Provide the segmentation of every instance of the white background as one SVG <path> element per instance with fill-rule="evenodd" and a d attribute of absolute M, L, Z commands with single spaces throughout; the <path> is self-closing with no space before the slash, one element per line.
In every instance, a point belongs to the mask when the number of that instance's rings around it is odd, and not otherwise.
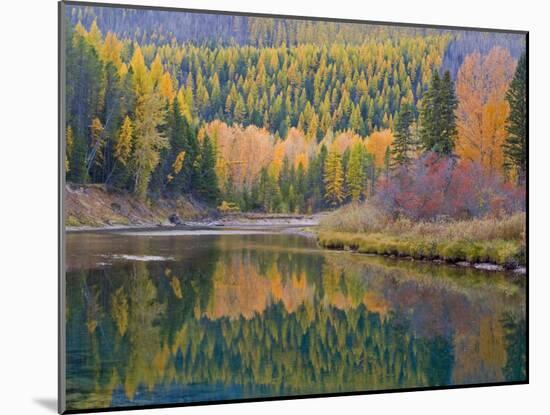
<path fill-rule="evenodd" d="M 53 414 L 55 410 L 57 383 L 57 244 L 56 239 L 57 181 L 57 5 L 55 0 L 13 0 L 2 2 L 0 14 L 0 184 L 1 257 L 0 276 L 0 413 Z M 138 413 L 226 414 L 231 415 L 296 413 L 335 414 L 344 413 L 471 414 L 495 413 L 499 414 L 550 413 L 550 388 L 548 304 L 550 292 L 546 241 L 549 233 L 547 209 L 549 149 L 550 138 L 548 134 L 550 67 L 548 47 L 550 16 L 542 1 L 474 0 L 434 1 L 414 0 L 358 1 L 282 0 L 262 2 L 251 0 L 172 0 L 133 0 L 137 4 L 375 20 L 530 30 L 530 232 L 530 310 L 531 314 L 530 385 L 318 399 L 143 411 Z"/>

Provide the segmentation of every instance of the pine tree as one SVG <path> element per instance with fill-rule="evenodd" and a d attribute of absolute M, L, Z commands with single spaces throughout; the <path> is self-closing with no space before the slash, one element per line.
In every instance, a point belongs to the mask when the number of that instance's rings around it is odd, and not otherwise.
<path fill-rule="evenodd" d="M 280 203 L 280 193 L 278 184 L 276 179 L 269 174 L 268 170 L 265 167 L 261 170 L 258 188 L 258 202 L 262 207 L 265 212 L 272 212 L 277 211 Z"/>
<path fill-rule="evenodd" d="M 411 154 L 414 150 L 415 145 L 414 141 L 414 137 L 411 130 L 412 123 L 414 122 L 414 117 L 412 105 L 408 103 L 403 103 L 401 107 L 398 118 L 394 138 L 391 149 L 391 154 L 392 160 L 391 167 L 395 168 L 406 165 L 411 161 Z"/>
<path fill-rule="evenodd" d="M 281 169 L 279 173 L 279 186 L 281 197 L 284 201 L 288 200 L 289 193 L 289 189 L 291 184 L 291 180 L 290 163 L 288 157 L 284 156 L 282 164 Z"/>
<path fill-rule="evenodd" d="M 454 83 L 451 78 L 450 72 L 447 70 L 444 74 L 441 87 L 441 100 L 443 105 L 441 111 L 442 124 L 440 141 L 436 145 L 435 151 L 441 154 L 449 155 L 453 154 L 456 140 L 458 135 L 455 112 L 457 108 L 458 102 L 456 96 Z"/>
<path fill-rule="evenodd" d="M 247 112 L 246 111 L 246 106 L 243 99 L 241 95 L 239 94 L 236 102 L 233 114 L 233 120 L 234 122 L 239 124 L 243 123 L 246 117 Z"/>
<path fill-rule="evenodd" d="M 215 170 L 216 162 L 216 155 L 214 146 L 209 136 L 205 135 L 203 139 L 198 160 L 196 162 L 195 175 L 196 179 L 194 187 L 194 191 L 204 200 L 208 201 L 215 204 L 218 200 L 220 195 L 217 178 Z"/>
<path fill-rule="evenodd" d="M 527 170 L 527 114 L 526 87 L 527 67 L 526 56 L 524 52 L 518 61 L 515 74 L 507 92 L 506 98 L 510 106 L 510 112 L 507 121 L 506 129 L 508 134 L 503 145 L 503 150 L 505 158 L 504 167 L 507 172 L 515 172 L 518 182 L 524 181 Z"/>
<path fill-rule="evenodd" d="M 193 171 L 193 159 L 196 155 L 190 145 L 189 141 L 192 140 L 190 128 L 185 118 L 181 112 L 178 100 L 174 99 L 168 120 L 168 136 L 170 143 L 170 153 L 167 159 L 167 170 L 164 171 L 165 181 L 170 175 L 170 179 L 166 185 L 167 190 L 174 195 L 179 195 L 190 190 Z M 177 158 L 183 153 L 185 154 L 181 168 L 175 170 L 174 167 L 179 167 L 179 163 L 175 165 Z"/>
<path fill-rule="evenodd" d="M 421 129 L 420 130 L 420 138 L 424 151 L 432 151 L 442 155 L 449 156 L 453 154 L 457 132 L 455 111 L 457 106 L 457 100 L 455 94 L 453 82 L 447 70 L 442 80 L 436 70 L 432 77 L 431 83 L 422 100 L 422 106 L 420 116 Z"/>
<path fill-rule="evenodd" d="M 334 207 L 338 206 L 345 199 L 344 184 L 344 178 L 342 166 L 341 155 L 335 150 L 329 152 L 325 164 L 324 180 L 325 186 L 325 199 Z"/>
<path fill-rule="evenodd" d="M 361 132 L 363 128 L 362 120 L 360 111 L 359 106 L 354 106 L 354 108 L 351 114 L 350 119 L 350 126 L 351 130 L 357 133 Z"/>
<path fill-rule="evenodd" d="M 391 161 L 391 153 L 390 146 L 387 146 L 384 155 L 384 173 L 387 179 L 389 176 L 390 167 Z"/>
<path fill-rule="evenodd" d="M 82 136 L 76 135 L 73 131 L 73 141 L 72 150 L 69 159 L 69 163 L 70 169 L 67 173 L 67 181 L 75 183 L 86 183 L 88 180 L 88 175 L 86 165 L 86 159 L 87 147 L 86 140 Z"/>

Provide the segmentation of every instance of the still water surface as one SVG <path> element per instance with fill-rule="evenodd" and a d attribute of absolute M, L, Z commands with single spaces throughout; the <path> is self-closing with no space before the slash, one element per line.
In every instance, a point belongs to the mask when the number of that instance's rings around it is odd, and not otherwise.
<path fill-rule="evenodd" d="M 223 234 L 177 234 L 166 232 L 72 233 L 67 235 L 67 364 L 67 409 L 81 409 L 312 394 L 525 380 L 525 277 L 423 263 L 320 250 L 313 240 L 297 235 L 255 232 Z"/>

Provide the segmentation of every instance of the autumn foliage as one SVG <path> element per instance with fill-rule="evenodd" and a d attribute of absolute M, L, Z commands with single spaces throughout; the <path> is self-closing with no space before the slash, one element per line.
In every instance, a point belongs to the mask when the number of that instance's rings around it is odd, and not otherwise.
<path fill-rule="evenodd" d="M 502 176 L 483 168 L 479 163 L 468 160 L 458 160 L 448 157 L 440 157 L 433 153 L 429 153 L 417 159 L 410 167 L 400 169 L 388 179 L 381 177 L 378 184 L 377 201 L 384 210 L 395 217 L 403 216 L 413 219 L 431 219 L 439 217 L 458 218 L 470 218 L 514 212 L 525 209 L 525 189 L 505 182 Z"/>
<path fill-rule="evenodd" d="M 458 155 L 462 158 L 477 162 L 487 171 L 501 171 L 503 166 L 503 155 L 502 148 L 506 135 L 506 122 L 509 112 L 509 105 L 505 98 L 508 86 L 513 76 L 516 63 L 508 51 L 502 48 L 494 48 L 486 55 L 475 53 L 466 57 L 458 73 L 456 87 L 459 102 L 457 110 L 457 123 L 459 135 L 456 147 Z"/>

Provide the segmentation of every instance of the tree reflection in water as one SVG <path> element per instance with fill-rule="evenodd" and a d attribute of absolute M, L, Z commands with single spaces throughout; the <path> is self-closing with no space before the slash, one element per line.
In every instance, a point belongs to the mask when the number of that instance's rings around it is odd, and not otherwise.
<path fill-rule="evenodd" d="M 525 376 L 525 353 L 524 286 L 504 275 L 422 264 L 414 264 L 382 259 L 278 247 L 252 244 L 245 237 L 237 244 L 234 239 L 221 237 L 208 240 L 195 254 L 163 262 L 122 262 L 100 267 L 76 266 L 67 273 L 67 390 L 69 409 L 78 409 L 303 394 L 358 391 L 458 384 L 524 380 Z"/>

